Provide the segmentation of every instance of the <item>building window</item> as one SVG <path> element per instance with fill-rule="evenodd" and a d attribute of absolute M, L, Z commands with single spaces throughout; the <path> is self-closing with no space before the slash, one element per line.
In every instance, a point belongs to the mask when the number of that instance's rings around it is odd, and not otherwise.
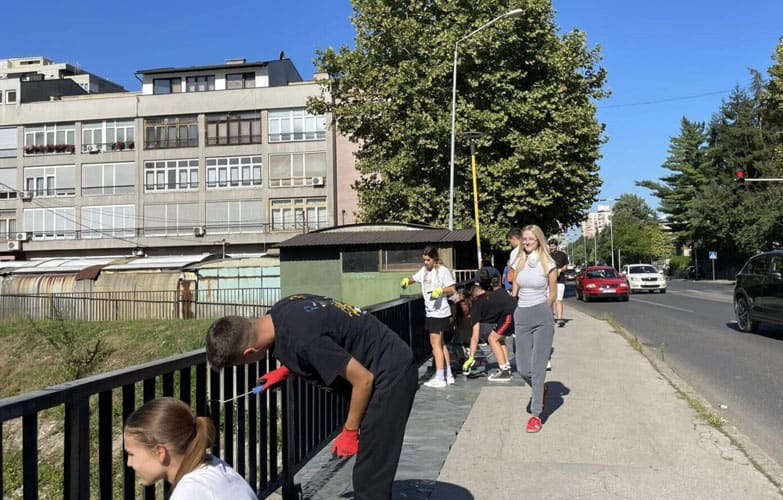
<path fill-rule="evenodd" d="M 263 230 L 262 215 L 262 202 L 259 200 L 242 200 L 240 201 L 230 201 L 208 202 L 206 206 L 206 221 L 208 234 L 244 233 L 253 232 L 259 232 Z"/>
<path fill-rule="evenodd" d="M 145 162 L 145 191 L 155 191 L 190 190 L 198 188 L 199 184 L 198 176 L 199 162 L 196 158 L 187 160 L 173 160 L 149 162 Z"/>
<path fill-rule="evenodd" d="M 186 77 L 186 81 L 187 86 L 186 88 L 187 92 L 196 92 L 211 91 L 215 90 L 215 75 L 203 75 L 199 76 Z"/>
<path fill-rule="evenodd" d="M 182 203 L 178 204 L 166 204 L 144 205 L 144 235 L 167 235 L 188 234 L 192 236 L 193 232 L 193 228 L 199 225 L 199 206 L 195 203 Z"/>
<path fill-rule="evenodd" d="M 67 165 L 65 166 L 27 167 L 24 168 L 24 174 L 25 190 L 32 192 L 33 196 L 40 197 L 63 196 L 71 196 L 75 195 L 75 165 Z"/>
<path fill-rule="evenodd" d="M 11 168 L 0 168 L 0 200 L 5 199 L 13 199 L 17 198 L 17 169 L 13 167 Z"/>
<path fill-rule="evenodd" d="M 76 235 L 75 230 L 75 209 L 72 207 L 62 207 L 58 208 L 43 208 L 25 209 L 23 214 L 24 230 L 32 234 L 32 239 L 75 239 Z"/>
<path fill-rule="evenodd" d="M 272 231 L 281 231 L 297 229 L 302 229 L 313 230 L 327 227 L 326 197 L 312 198 L 272 199 L 270 203 L 272 219 Z"/>
<path fill-rule="evenodd" d="M 269 142 L 295 141 L 306 140 L 321 140 L 325 138 L 325 117 L 322 115 L 312 115 L 308 113 L 303 109 L 293 109 L 287 110 L 269 111 Z"/>
<path fill-rule="evenodd" d="M 109 206 L 86 206 L 81 208 L 81 238 L 86 239 L 126 237 L 135 237 L 135 205 L 111 205 Z"/>
<path fill-rule="evenodd" d="M 26 154 L 61 153 L 73 153 L 75 141 L 75 126 L 72 124 L 51 124 L 35 127 L 25 127 L 25 141 L 24 146 Z"/>
<path fill-rule="evenodd" d="M 207 189 L 258 186 L 262 185 L 262 161 L 260 156 L 245 156 L 243 157 L 209 158 L 206 160 L 207 168 L 206 172 L 207 178 Z"/>
<path fill-rule="evenodd" d="M 17 131 L 16 127 L 8 127 L 6 128 L 0 128 L 0 158 L 15 157 L 17 156 Z"/>
<path fill-rule="evenodd" d="M 130 194 L 135 193 L 136 171 L 134 163 L 127 163 L 87 164 L 82 165 L 82 196 L 103 195 Z"/>
<path fill-rule="evenodd" d="M 170 117 L 145 120 L 145 149 L 152 149 L 182 147 L 198 147 L 198 125 L 196 116 L 188 116 L 186 117 Z"/>
<path fill-rule="evenodd" d="M 12 104 L 16 103 L 17 99 L 17 91 L 15 90 L 6 90 L 5 95 L 5 100 L 6 104 Z"/>
<path fill-rule="evenodd" d="M 408 248 L 386 249 L 382 250 L 381 257 L 381 270 L 416 270 L 421 267 L 422 251 L 420 247 Z"/>
<path fill-rule="evenodd" d="M 278 155 L 270 155 L 270 177 L 269 182 L 271 187 L 308 186 L 313 185 L 313 177 L 325 178 L 326 174 L 326 154 L 322 152 L 320 153 L 298 153 Z"/>
<path fill-rule="evenodd" d="M 180 93 L 181 89 L 182 81 L 180 77 L 174 78 L 153 79 L 153 94 L 163 94 Z"/>
<path fill-rule="evenodd" d="M 207 145 L 217 145 L 261 143 L 261 122 L 260 113 L 256 112 L 243 112 L 241 113 L 227 113 L 207 115 L 207 132 L 206 137 Z"/>
<path fill-rule="evenodd" d="M 226 89 L 255 88 L 255 74 L 251 72 L 246 73 L 235 73 L 226 75 Z"/>
<path fill-rule="evenodd" d="M 82 126 L 82 153 L 91 153 L 100 151 L 134 149 L 135 145 L 135 125 L 133 120 L 108 120 L 108 121 L 85 123 Z"/>
<path fill-rule="evenodd" d="M 16 232 L 16 210 L 0 210 L 0 239 L 5 240 L 14 240 Z"/>

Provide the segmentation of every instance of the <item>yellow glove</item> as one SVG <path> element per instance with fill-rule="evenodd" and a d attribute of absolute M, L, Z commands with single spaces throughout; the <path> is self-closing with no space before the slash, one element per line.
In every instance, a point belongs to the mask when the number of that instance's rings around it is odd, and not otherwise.
<path fill-rule="evenodd" d="M 437 299 L 441 296 L 443 292 L 443 288 L 436 288 L 431 291 L 431 296 L 433 299 Z"/>
<path fill-rule="evenodd" d="M 402 289 L 406 289 L 410 283 L 410 278 L 406 277 L 401 280 L 400 285 Z"/>
<path fill-rule="evenodd" d="M 464 373 L 465 372 L 469 372 L 472 367 L 474 363 L 474 359 L 473 357 L 469 357 L 464 363 L 462 367 Z"/>

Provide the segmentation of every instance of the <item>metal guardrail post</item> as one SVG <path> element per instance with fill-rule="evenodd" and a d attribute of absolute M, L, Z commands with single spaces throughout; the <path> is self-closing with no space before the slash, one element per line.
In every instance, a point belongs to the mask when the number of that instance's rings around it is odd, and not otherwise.
<path fill-rule="evenodd" d="M 65 454 L 64 497 L 71 499 L 89 499 L 90 479 L 90 462 L 89 443 L 90 439 L 89 424 L 90 420 L 89 409 L 89 399 L 80 396 L 65 404 Z"/>
<path fill-rule="evenodd" d="M 301 491 L 301 486 L 294 483 L 294 478 L 296 467 L 296 439 L 295 432 L 297 432 L 295 407 L 297 398 L 294 393 L 294 383 L 299 383 L 294 378 L 290 378 L 286 381 L 282 391 L 283 402 L 282 407 L 283 430 L 282 433 L 282 457 L 283 469 L 282 474 L 283 478 L 282 495 L 283 500 L 299 500 L 302 498 Z"/>

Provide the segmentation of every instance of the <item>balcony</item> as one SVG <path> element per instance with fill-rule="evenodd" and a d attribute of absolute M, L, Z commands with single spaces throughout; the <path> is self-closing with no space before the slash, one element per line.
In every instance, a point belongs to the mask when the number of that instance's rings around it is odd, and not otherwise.
<path fill-rule="evenodd" d="M 25 145 L 23 148 L 25 156 L 27 156 L 61 154 L 74 154 L 75 150 L 75 145 L 71 144 L 49 144 L 47 145 Z"/>
<path fill-rule="evenodd" d="M 84 154 L 92 154 L 110 152 L 131 151 L 135 150 L 135 141 L 129 140 L 131 141 L 119 141 L 107 143 L 102 143 L 82 144 L 81 151 Z"/>

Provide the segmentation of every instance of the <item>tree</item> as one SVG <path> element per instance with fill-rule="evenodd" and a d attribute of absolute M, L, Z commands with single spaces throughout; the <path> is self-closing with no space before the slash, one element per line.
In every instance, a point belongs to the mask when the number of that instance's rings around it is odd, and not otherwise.
<path fill-rule="evenodd" d="M 494 247 L 503 247 L 507 228 L 535 222 L 548 231 L 580 221 L 600 187 L 597 162 L 604 129 L 596 118 L 595 100 L 605 97 L 605 70 L 599 66 L 599 48 L 587 49 L 585 33 L 576 30 L 559 37 L 550 0 L 530 0 L 523 3 L 521 17 L 504 19 L 459 45 L 458 81 L 454 210 L 455 228 L 473 226 L 472 189 L 468 141 L 460 139 L 463 132 L 475 129 L 483 134 L 477 141 L 478 186 L 482 233 Z M 436 3 L 429 0 L 354 0 L 355 48 L 328 49 L 317 52 L 316 65 L 328 75 L 322 97 L 309 102 L 311 111 L 331 112 L 339 130 L 358 143 L 357 168 L 361 176 L 355 187 L 358 191 L 361 219 L 366 222 L 416 221 L 445 226 L 448 220 L 452 69 L 454 42 L 510 8 L 502 0 L 444 0 Z"/>
<path fill-rule="evenodd" d="M 706 142 L 705 125 L 700 122 L 692 122 L 683 117 L 681 121 L 680 135 L 671 139 L 669 149 L 669 155 L 662 166 L 672 172 L 658 182 L 648 180 L 636 181 L 637 185 L 651 189 L 654 195 L 660 199 L 660 211 L 667 215 L 668 223 L 675 241 L 682 243 L 690 241 L 691 235 L 688 211 L 700 187 L 707 177 L 705 172 L 708 168 L 706 153 Z"/>

